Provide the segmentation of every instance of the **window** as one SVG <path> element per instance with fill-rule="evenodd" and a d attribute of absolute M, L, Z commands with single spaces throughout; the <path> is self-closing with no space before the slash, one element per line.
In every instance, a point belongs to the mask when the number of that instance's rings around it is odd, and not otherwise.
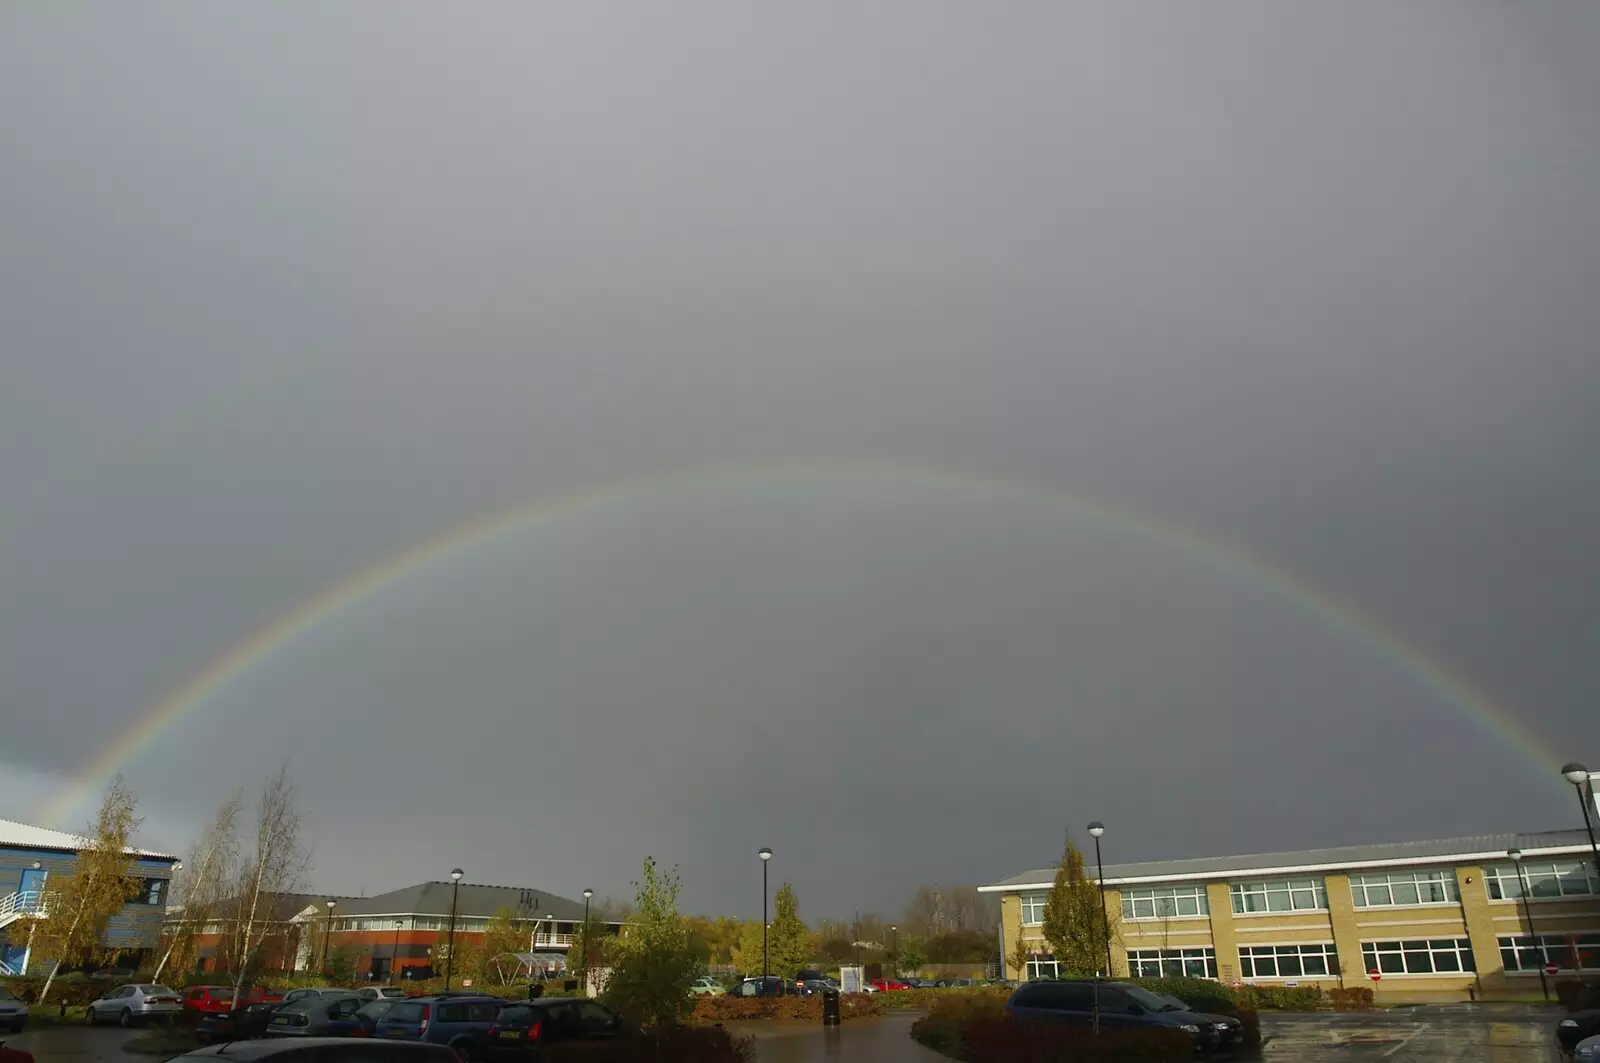
<path fill-rule="evenodd" d="M 1483 868 L 1490 898 L 1495 900 L 1516 899 L 1522 896 L 1522 880 L 1526 880 L 1530 898 L 1537 899 L 1593 895 L 1600 892 L 1600 882 L 1595 881 L 1589 861 L 1524 862 L 1520 881 L 1515 864 L 1510 863 Z"/>
<path fill-rule="evenodd" d="M 1056 982 L 1024 986 L 1017 991 L 1016 1002 L 1018 1006 L 1069 1012 L 1091 1012 L 1095 1005 L 1093 984 L 1079 982 Z"/>
<path fill-rule="evenodd" d="M 1241 946 L 1239 950 L 1241 977 L 1246 979 L 1257 978 L 1312 978 L 1333 976 L 1340 972 L 1334 942 L 1312 944 Z"/>
<path fill-rule="evenodd" d="M 574 1005 L 580 1027 L 585 1033 L 604 1032 L 617 1028 L 619 1024 L 613 1013 L 601 1006 L 583 999 Z"/>
<path fill-rule="evenodd" d="M 1360 908 L 1459 903 L 1459 891 L 1453 870 L 1437 870 L 1360 875 L 1352 875 L 1350 880 L 1354 906 Z"/>
<path fill-rule="evenodd" d="M 1031 893 L 1021 895 L 1021 920 L 1023 926 L 1034 926 L 1042 924 L 1047 902 L 1047 895 L 1043 893 Z"/>
<path fill-rule="evenodd" d="M 1214 949 L 1210 947 L 1194 947 L 1196 948 L 1128 950 L 1127 955 L 1131 976 L 1144 978 L 1175 977 L 1217 978 L 1217 968 Z"/>
<path fill-rule="evenodd" d="M 1536 973 L 1548 962 L 1554 962 L 1562 971 L 1600 971 L 1600 933 L 1591 933 L 1540 935 L 1536 938 L 1525 936 L 1503 936 L 1498 939 L 1504 969 L 1509 973 Z"/>
<path fill-rule="evenodd" d="M 454 1003 L 446 1003 L 438 1005 L 438 1023 L 460 1023 L 468 1020 L 468 1008 L 466 1004 Z"/>
<path fill-rule="evenodd" d="M 1423 974 L 1469 972 L 1476 971 L 1469 939 L 1447 939 L 1362 942 L 1363 965 L 1368 972 L 1375 969 L 1386 975 L 1395 974 Z"/>
<path fill-rule="evenodd" d="M 1262 912 L 1314 911 L 1327 909 L 1327 897 L 1323 880 L 1307 878 L 1230 884 L 1233 911 L 1237 914 Z"/>
<path fill-rule="evenodd" d="M 162 878 L 147 878 L 142 880 L 140 891 L 130 902 L 134 904 L 159 906 L 165 903 L 168 879 Z"/>
<path fill-rule="evenodd" d="M 1024 980 L 1031 980 L 1041 978 L 1054 978 L 1059 976 L 1059 966 L 1052 953 L 1034 953 L 1026 963 L 1023 975 Z"/>
<path fill-rule="evenodd" d="M 1161 888 L 1125 891 L 1122 896 L 1123 919 L 1129 920 L 1200 916 L 1209 914 L 1204 886 L 1182 886 Z"/>

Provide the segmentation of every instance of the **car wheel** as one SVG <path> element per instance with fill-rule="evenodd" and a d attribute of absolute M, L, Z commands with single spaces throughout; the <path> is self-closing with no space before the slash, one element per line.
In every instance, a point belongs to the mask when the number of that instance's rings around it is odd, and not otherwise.
<path fill-rule="evenodd" d="M 95 1010 L 91 1007 L 87 1007 L 85 1011 L 85 1024 L 88 1026 L 92 1026 L 96 1024 Z"/>
<path fill-rule="evenodd" d="M 469 1041 L 465 1041 L 453 1046 L 462 1063 L 475 1063 L 477 1057 L 477 1053 L 474 1045 Z"/>
<path fill-rule="evenodd" d="M 134 1021 L 133 1015 L 130 1009 L 124 1008 L 121 1012 L 119 1018 L 119 1025 L 125 1028 L 133 1027 Z"/>

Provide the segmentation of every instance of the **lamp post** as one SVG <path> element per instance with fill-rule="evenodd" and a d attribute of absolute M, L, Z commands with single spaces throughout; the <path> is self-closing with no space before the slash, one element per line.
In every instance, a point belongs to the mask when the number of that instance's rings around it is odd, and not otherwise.
<path fill-rule="evenodd" d="M 1088 832 L 1094 840 L 1097 864 L 1097 876 L 1105 939 L 1106 962 L 1105 977 L 1109 978 L 1113 977 L 1109 918 L 1104 886 L 1104 873 L 1100 839 L 1105 831 L 1104 825 L 1098 821 L 1093 821 L 1086 826 Z"/>
<path fill-rule="evenodd" d="M 762 863 L 763 883 L 763 980 L 769 975 L 768 947 L 768 864 L 773 855 L 771 848 L 763 847 L 757 853 Z M 767 990 L 763 981 L 763 993 Z"/>
<path fill-rule="evenodd" d="M 589 956 L 590 904 L 594 891 L 586 888 L 583 892 L 584 902 L 584 919 L 581 944 L 582 951 L 580 960 L 581 964 L 581 975 L 585 983 L 587 983 L 587 968 Z"/>
<path fill-rule="evenodd" d="M 400 968 L 398 962 L 400 945 L 399 941 L 400 931 L 403 926 L 403 920 L 398 918 L 393 921 L 394 935 L 389 975 L 392 980 L 398 981 L 401 977 Z"/>
<path fill-rule="evenodd" d="M 1538 956 L 1537 963 L 1541 986 L 1545 1000 L 1549 1001 L 1549 988 L 1544 968 L 1546 959 L 1534 926 L 1529 901 L 1529 889 L 1522 862 L 1522 852 L 1518 847 L 1508 850 L 1507 855 L 1516 865 L 1519 882 L 1519 889 L 1522 899 L 1525 919 L 1528 925 L 1529 935 Z"/>
<path fill-rule="evenodd" d="M 1596 867 L 1597 876 L 1600 876 L 1600 842 L 1597 842 L 1591 807 L 1595 800 L 1592 776 L 1586 767 L 1580 763 L 1575 762 L 1565 765 L 1560 772 L 1566 780 L 1574 785 L 1577 792 Z"/>
<path fill-rule="evenodd" d="M 322 962 L 322 971 L 325 976 L 328 970 L 329 943 L 331 938 L 333 913 L 337 902 L 334 898 L 326 901 L 327 915 Z"/>
<path fill-rule="evenodd" d="M 449 990 L 453 973 L 454 939 L 459 883 L 464 874 L 461 868 L 455 868 L 450 873 L 453 884 L 452 901 L 448 929 L 445 982 L 445 991 Z"/>
<path fill-rule="evenodd" d="M 891 970 L 888 977 L 897 977 L 899 968 L 898 965 L 898 930 L 897 926 L 891 925 L 891 946 L 890 953 Z"/>

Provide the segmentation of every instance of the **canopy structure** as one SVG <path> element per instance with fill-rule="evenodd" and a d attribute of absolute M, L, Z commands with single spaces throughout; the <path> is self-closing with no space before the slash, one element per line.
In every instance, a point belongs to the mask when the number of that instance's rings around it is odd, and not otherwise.
<path fill-rule="evenodd" d="M 492 958 L 490 962 L 498 974 L 503 985 L 523 980 L 546 979 L 567 970 L 567 957 L 564 953 L 548 952 L 541 953 L 524 952 L 520 953 L 502 953 Z"/>

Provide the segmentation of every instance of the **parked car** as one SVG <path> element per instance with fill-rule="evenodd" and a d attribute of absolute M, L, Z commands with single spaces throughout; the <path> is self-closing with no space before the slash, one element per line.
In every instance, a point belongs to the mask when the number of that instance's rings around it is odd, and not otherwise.
<path fill-rule="evenodd" d="M 967 978 L 949 978 L 937 980 L 933 983 L 936 988 L 969 988 L 982 984 L 975 979 Z"/>
<path fill-rule="evenodd" d="M 204 1013 L 198 1016 L 194 1028 L 197 1037 L 203 1045 L 232 1040 L 247 1040 L 264 1036 L 273 1014 L 288 1003 L 280 997 L 246 1004 L 226 1013 Z"/>
<path fill-rule="evenodd" d="M 355 1015 L 361 1029 L 355 1036 L 376 1036 L 376 1027 L 378 1023 L 386 1013 L 401 1001 L 389 998 L 373 1000 L 367 1000 Z"/>
<path fill-rule="evenodd" d="M 183 1012 L 181 997 L 177 992 L 164 986 L 149 984 L 128 984 L 117 987 L 104 996 L 93 1001 L 86 1007 L 85 1022 L 91 1026 L 103 1021 L 116 1021 L 125 1028 L 137 1022 L 159 1016 L 176 1016 Z"/>
<path fill-rule="evenodd" d="M 29 1052 L 18 1049 L 12 1049 L 5 1047 L 4 1043 L 0 1041 L 0 1063 L 34 1063 L 34 1056 Z"/>
<path fill-rule="evenodd" d="M 1218 1037 L 1213 1025 L 1185 1010 L 1175 1009 L 1159 996 L 1131 983 L 1103 981 L 1062 979 L 1027 983 L 1013 993 L 1005 1006 L 1007 1012 L 1018 1018 L 1064 1022 L 1088 1028 L 1098 1022 L 1101 1029 L 1174 1028 L 1189 1034 L 1200 1051 L 1216 1048 Z"/>
<path fill-rule="evenodd" d="M 287 1003 L 275 1010 L 265 1031 L 267 1037 L 335 1037 L 355 1035 L 362 1028 L 356 1014 L 366 1002 L 347 990 L 343 996 L 325 995 L 303 998 Z"/>
<path fill-rule="evenodd" d="M 808 979 L 798 984 L 797 988 L 801 995 L 806 996 L 818 994 L 831 990 L 836 992 L 840 990 L 839 984 L 830 979 Z"/>
<path fill-rule="evenodd" d="M 1173 1010 L 1189 1012 L 1204 1021 L 1211 1023 L 1216 1035 L 1219 1049 L 1226 1050 L 1242 1046 L 1245 1040 L 1245 1033 L 1243 1023 L 1237 1016 L 1199 1011 L 1191 1007 L 1183 1000 L 1171 994 L 1159 993 L 1155 995 L 1166 1001 Z"/>
<path fill-rule="evenodd" d="M 366 986 L 355 991 L 357 995 L 366 1000 L 385 999 L 406 999 L 408 994 L 402 989 L 391 986 Z"/>
<path fill-rule="evenodd" d="M 235 1008 L 235 996 L 232 987 L 214 986 L 191 986 L 184 990 L 182 1002 L 183 1010 L 191 1015 L 229 1012 Z"/>
<path fill-rule="evenodd" d="M 488 1031 L 495 1024 L 504 999 L 480 995 L 468 997 L 424 997 L 399 1001 L 378 1021 L 375 1031 L 376 1037 L 404 1040 L 418 1040 L 449 1046 L 467 1063 L 485 1058 L 489 1044 Z"/>
<path fill-rule="evenodd" d="M 489 1054 L 497 1058 L 508 1057 L 520 1058 L 544 1046 L 565 1041 L 594 1041 L 615 1039 L 625 1031 L 624 1021 L 613 1012 L 596 1002 L 579 998 L 551 997 L 503 1006 L 488 1033 Z"/>
<path fill-rule="evenodd" d="M 1600 1036 L 1600 1010 L 1587 1010 L 1576 1012 L 1561 1019 L 1556 1029 L 1558 1044 L 1562 1053 L 1569 1056 L 1574 1055 L 1579 1044 L 1584 1040 L 1591 1037 Z"/>
<path fill-rule="evenodd" d="M 358 1039 L 323 1038 L 279 1039 L 244 1042 L 204 1047 L 174 1057 L 170 1062 L 199 1063 L 302 1063 L 312 1058 L 318 1063 L 460 1063 L 449 1049 L 439 1045 Z"/>
<path fill-rule="evenodd" d="M 789 995 L 799 995 L 799 990 L 791 980 L 770 975 L 764 977 L 760 976 L 744 979 L 740 984 L 729 991 L 729 995 L 748 997 L 771 997 Z"/>
<path fill-rule="evenodd" d="M 354 990 L 338 987 L 313 987 L 288 990 L 281 998 L 281 1003 L 291 1003 L 314 997 L 343 997 L 356 994 Z"/>
<path fill-rule="evenodd" d="M 1574 1063 L 1596 1063 L 1600 1058 L 1600 1035 L 1585 1038 L 1575 1043 L 1572 1055 Z"/>
<path fill-rule="evenodd" d="M 28 1005 L 14 995 L 5 986 L 0 986 L 0 1027 L 8 1028 L 12 1033 L 21 1033 L 27 1025 L 29 1014 Z"/>
<path fill-rule="evenodd" d="M 692 993 L 696 995 L 717 996 L 725 995 L 727 991 L 720 983 L 710 976 L 702 976 L 695 979 L 690 988 Z"/>
<path fill-rule="evenodd" d="M 870 984 L 876 991 L 895 991 L 906 990 L 910 988 L 909 984 L 904 981 L 893 978 L 874 979 Z"/>

